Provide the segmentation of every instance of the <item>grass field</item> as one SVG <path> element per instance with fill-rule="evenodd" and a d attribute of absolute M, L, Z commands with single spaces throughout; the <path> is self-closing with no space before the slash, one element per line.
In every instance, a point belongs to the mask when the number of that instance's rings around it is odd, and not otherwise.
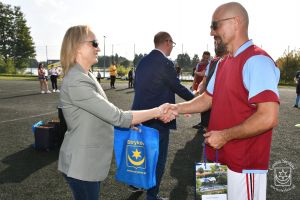
<path fill-rule="evenodd" d="M 57 170 L 57 161 L 58 151 L 42 152 L 35 151 L 31 146 L 34 140 L 31 130 L 32 124 L 40 120 L 49 120 L 57 117 L 57 104 L 59 95 L 55 93 L 51 94 L 39 94 L 39 81 L 9 80 L 0 80 L 0 186 L 0 200 L 58 200 L 71 199 L 71 193 L 64 180 Z M 280 87 L 281 101 L 279 123 L 278 127 L 274 130 L 268 179 L 267 200 L 279 199 L 298 200 L 300 196 L 300 174 L 299 170 L 300 162 L 299 156 L 300 150 L 300 128 L 295 127 L 295 124 L 300 123 L 300 110 L 292 107 L 295 96 L 295 88 Z M 161 195 L 176 200 L 194 200 L 194 163 L 201 160 L 202 152 L 202 136 L 196 133 L 196 129 L 190 128 L 200 120 L 197 113 L 190 118 L 180 116 L 177 121 L 178 129 L 170 135 L 169 155 L 165 173 L 161 186 Z M 125 185 L 116 182 L 114 178 L 115 170 L 115 164 L 113 160 L 109 175 L 101 186 L 101 197 L 105 200 L 114 200 L 145 199 L 145 194 L 131 194 Z M 109 90 L 109 84 L 106 80 L 102 85 L 110 101 L 119 107 L 125 110 L 129 109 L 133 99 L 134 91 L 127 88 L 127 82 L 117 82 L 115 90 Z M 290 170 L 290 186 L 275 185 L 275 175 L 280 166 Z M 178 102 L 183 101 L 177 97 Z"/>

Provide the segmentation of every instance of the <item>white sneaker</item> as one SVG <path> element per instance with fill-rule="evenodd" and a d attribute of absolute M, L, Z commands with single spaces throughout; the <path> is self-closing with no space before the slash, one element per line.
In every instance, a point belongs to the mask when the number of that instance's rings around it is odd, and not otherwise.
<path fill-rule="evenodd" d="M 55 91 L 57 90 L 53 89 L 53 93 L 57 92 Z"/>
<path fill-rule="evenodd" d="M 59 93 L 61 91 L 58 89 L 55 91 Z"/>
<path fill-rule="evenodd" d="M 45 94 L 45 91 L 41 91 L 41 94 Z"/>
<path fill-rule="evenodd" d="M 50 94 L 52 92 L 48 90 L 46 93 Z"/>

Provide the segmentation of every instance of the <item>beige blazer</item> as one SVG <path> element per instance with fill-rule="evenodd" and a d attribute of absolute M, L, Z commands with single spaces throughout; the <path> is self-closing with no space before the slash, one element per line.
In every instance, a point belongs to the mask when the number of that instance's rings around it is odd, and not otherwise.
<path fill-rule="evenodd" d="M 123 111 L 118 108 L 108 101 L 106 96 L 103 90 L 92 73 L 85 74 L 83 69 L 80 65 L 76 64 L 70 70 L 63 80 L 60 95 L 60 102 L 67 125 L 68 129 L 66 133 L 59 153 L 58 170 L 70 177 L 86 181 L 103 181 L 107 176 L 111 162 L 113 149 L 114 131 L 113 126 L 129 127 L 132 120 L 132 113 L 127 111 Z"/>

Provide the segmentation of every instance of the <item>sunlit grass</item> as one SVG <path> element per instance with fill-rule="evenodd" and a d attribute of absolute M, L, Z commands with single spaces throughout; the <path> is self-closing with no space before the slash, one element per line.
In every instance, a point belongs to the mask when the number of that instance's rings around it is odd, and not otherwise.
<path fill-rule="evenodd" d="M 33 76 L 14 76 L 0 75 L 0 80 L 38 80 L 37 77 Z"/>

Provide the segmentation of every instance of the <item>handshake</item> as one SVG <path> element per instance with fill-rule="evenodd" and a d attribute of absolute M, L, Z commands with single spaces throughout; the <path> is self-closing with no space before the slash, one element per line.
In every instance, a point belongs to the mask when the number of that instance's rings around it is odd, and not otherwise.
<path fill-rule="evenodd" d="M 167 103 L 163 104 L 158 107 L 157 107 L 159 111 L 159 116 L 157 118 L 162 121 L 162 122 L 167 123 L 175 119 L 178 114 L 179 114 L 178 111 L 178 106 L 175 104 L 174 104 Z"/>

